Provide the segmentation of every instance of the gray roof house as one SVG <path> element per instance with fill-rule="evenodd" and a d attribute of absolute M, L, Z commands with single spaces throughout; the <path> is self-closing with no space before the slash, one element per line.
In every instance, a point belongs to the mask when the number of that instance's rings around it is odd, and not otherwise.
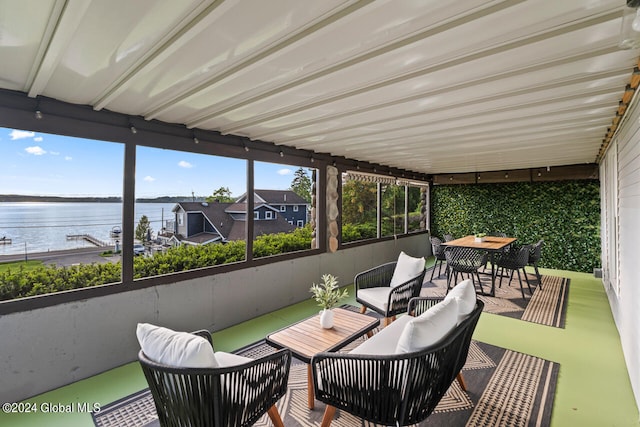
<path fill-rule="evenodd" d="M 188 244 L 197 245 L 245 239 L 246 203 L 246 195 L 242 195 L 237 201 L 232 203 L 216 202 L 178 202 L 172 210 L 175 215 L 173 229 L 173 234 L 169 242 L 175 244 Z M 306 212 L 308 203 L 292 191 L 264 190 L 256 190 L 254 210 L 254 234 L 258 236 L 264 234 L 269 234 L 292 231 L 298 226 L 306 225 Z M 278 202 L 274 206 L 267 201 Z M 285 218 L 285 213 L 289 213 L 289 218 Z M 299 218 L 303 218 L 305 222 L 301 223 Z"/>

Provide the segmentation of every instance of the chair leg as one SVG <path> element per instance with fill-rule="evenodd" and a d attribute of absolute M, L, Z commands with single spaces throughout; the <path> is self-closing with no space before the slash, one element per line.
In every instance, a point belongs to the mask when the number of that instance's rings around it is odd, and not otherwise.
<path fill-rule="evenodd" d="M 479 287 L 482 294 L 485 294 L 480 277 L 478 271 L 476 271 L 476 275 L 478 280 Z"/>
<path fill-rule="evenodd" d="M 361 314 L 365 314 L 367 310 L 367 307 L 364 305 L 362 305 L 360 311 Z"/>
<path fill-rule="evenodd" d="M 530 282 L 528 278 L 528 276 L 524 267 L 522 268 L 523 270 L 524 275 L 529 291 L 530 291 L 530 295 L 534 294 L 533 293 Z"/>
<path fill-rule="evenodd" d="M 277 405 L 273 405 L 267 412 L 270 419 L 274 426 L 275 427 L 284 427 L 284 425 L 276 406 Z"/>
<path fill-rule="evenodd" d="M 336 408 L 332 406 L 328 405 L 327 405 L 325 410 L 321 424 L 321 427 L 329 427 L 335 414 L 336 410 Z"/>
<path fill-rule="evenodd" d="M 432 281 L 434 276 L 435 270 L 439 260 L 437 258 L 435 261 L 434 267 L 433 267 L 431 276 L 430 281 Z M 441 269 L 441 265 L 440 263 L 440 267 Z"/>
<path fill-rule="evenodd" d="M 467 391 L 466 383 L 462 374 L 462 372 L 459 372 L 456 377 L 457 380 L 459 384 L 463 391 Z"/>
<path fill-rule="evenodd" d="M 395 321 L 396 317 L 395 314 L 394 316 L 386 317 L 383 320 L 383 326 L 386 327 L 394 321 Z"/>
<path fill-rule="evenodd" d="M 519 269 L 518 268 L 517 273 L 521 290 L 523 300 L 524 298 L 525 300 L 525 296 L 523 286 Z M 513 269 L 512 271 L 512 276 L 513 274 Z"/>
<path fill-rule="evenodd" d="M 541 276 L 538 269 L 537 263 L 534 264 L 535 273 L 537 277 L 538 281 L 538 285 L 541 290 L 542 288 Z"/>

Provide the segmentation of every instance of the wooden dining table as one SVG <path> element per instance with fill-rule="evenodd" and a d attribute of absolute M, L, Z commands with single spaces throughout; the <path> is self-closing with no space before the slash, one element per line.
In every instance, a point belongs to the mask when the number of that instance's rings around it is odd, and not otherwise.
<path fill-rule="evenodd" d="M 516 238 L 510 237 L 484 236 L 483 241 L 476 241 L 475 235 L 468 235 L 468 236 L 442 243 L 443 246 L 458 247 L 472 248 L 487 251 L 489 256 L 489 261 L 491 265 L 491 287 L 490 296 L 495 296 L 495 290 L 496 272 L 494 260 L 494 255 L 516 241 Z"/>

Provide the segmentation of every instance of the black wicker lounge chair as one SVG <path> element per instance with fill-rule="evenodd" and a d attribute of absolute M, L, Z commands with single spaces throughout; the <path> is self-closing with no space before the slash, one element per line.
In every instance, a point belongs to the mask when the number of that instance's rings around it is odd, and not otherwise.
<path fill-rule="evenodd" d="M 273 425 L 283 427 L 282 421 L 275 404 L 286 392 L 292 353 L 288 350 L 281 350 L 273 354 L 238 365 L 214 368 L 178 368 L 157 363 L 149 359 L 141 349 L 138 356 L 153 398 L 161 426 L 192 426 L 205 427 L 252 426 L 264 413 L 268 413 Z M 193 333 L 204 337 L 212 344 L 211 335 L 206 330 Z"/>
<path fill-rule="evenodd" d="M 328 405 L 324 415 L 322 426 L 329 427 L 337 408 L 364 420 L 381 425 L 405 426 L 423 421 L 431 414 L 460 371 L 466 360 L 472 335 L 484 305 L 482 301 L 477 299 L 475 309 L 462 322 L 447 334 L 436 344 L 415 352 L 386 355 L 349 354 L 335 353 L 321 353 L 314 356 L 311 362 L 315 394 L 316 398 Z M 421 297 L 410 304 L 409 312 L 417 313 L 431 305 Z"/>
<path fill-rule="evenodd" d="M 356 301 L 363 305 L 361 311 L 363 314 L 368 308 L 384 316 L 384 325 L 388 324 L 395 319 L 396 314 L 405 313 L 410 299 L 419 296 L 425 275 L 424 264 L 420 273 L 416 276 L 396 286 L 391 286 L 392 279 L 396 268 L 397 262 L 391 262 L 373 268 L 355 275 L 354 281 L 356 292 Z"/>

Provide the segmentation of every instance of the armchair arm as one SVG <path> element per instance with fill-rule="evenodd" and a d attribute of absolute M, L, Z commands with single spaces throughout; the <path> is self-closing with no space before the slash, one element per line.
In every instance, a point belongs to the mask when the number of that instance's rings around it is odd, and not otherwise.
<path fill-rule="evenodd" d="M 435 305 L 444 300 L 444 297 L 415 297 L 410 300 L 408 306 L 407 310 L 407 314 L 415 317 L 419 316 Z"/>
<path fill-rule="evenodd" d="M 278 401 L 286 393 L 292 355 L 290 350 L 283 349 L 274 353 L 241 365 L 217 369 L 220 374 L 221 394 L 220 399 L 222 403 L 220 407 L 223 421 L 222 425 L 252 425 Z"/>
<path fill-rule="evenodd" d="M 311 362 L 315 395 L 317 399 L 327 404 L 346 411 L 358 417 L 375 422 L 398 419 L 401 410 L 406 379 L 406 360 L 400 358 L 396 355 L 384 356 L 372 356 L 332 353 L 321 353 L 314 356 Z M 386 425 L 395 424 L 394 422 L 382 423 Z"/>
<path fill-rule="evenodd" d="M 419 275 L 396 287 L 390 292 L 388 302 L 388 315 L 390 316 L 402 313 L 406 311 L 410 298 L 419 297 L 426 271 L 424 269 Z"/>
<path fill-rule="evenodd" d="M 437 345 L 431 348 L 412 353 L 386 355 L 382 356 L 358 354 L 322 353 L 313 356 L 311 363 L 315 395 L 317 399 L 333 407 L 344 410 L 360 418 L 380 425 L 406 425 L 421 421 L 416 416 L 433 410 L 450 385 L 454 356 L 458 349 L 448 345 Z"/>
<path fill-rule="evenodd" d="M 356 290 L 361 289 L 377 287 L 389 287 L 397 262 L 393 262 L 387 263 L 373 268 L 357 274 L 354 279 L 355 288 Z"/>

